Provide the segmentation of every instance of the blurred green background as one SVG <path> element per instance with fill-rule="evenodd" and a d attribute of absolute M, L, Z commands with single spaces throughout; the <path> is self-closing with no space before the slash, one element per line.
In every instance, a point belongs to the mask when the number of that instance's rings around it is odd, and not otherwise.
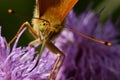
<path fill-rule="evenodd" d="M 32 17 L 33 13 L 33 11 L 35 4 L 35 0 L 0 0 L 0 24 L 2 27 L 2 35 L 6 37 L 7 41 L 10 41 L 16 33 L 20 27 L 22 23 L 25 23 L 23 22 L 27 21 L 31 22 L 31 18 L 26 18 L 20 17 L 10 14 L 7 13 L 7 10 L 10 8 L 16 11 L 17 13 Z M 101 11 L 99 10 L 101 9 L 105 7 L 105 8 L 101 15 L 101 21 L 104 22 L 109 16 L 113 16 L 111 18 L 114 23 L 116 23 L 117 20 L 120 20 L 120 0 L 79 0 L 79 1 L 74 8 L 74 10 L 78 16 L 81 12 L 82 12 L 89 8 L 91 5 L 91 8 L 95 10 L 97 12 Z M 33 38 L 28 32 L 27 30 L 22 36 L 19 42 L 19 45 L 27 45 Z M 120 24 L 118 21 L 118 25 Z"/>

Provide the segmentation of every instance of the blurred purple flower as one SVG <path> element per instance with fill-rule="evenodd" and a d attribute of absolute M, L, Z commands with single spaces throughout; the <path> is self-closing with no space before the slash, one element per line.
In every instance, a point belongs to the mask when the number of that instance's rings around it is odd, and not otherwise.
<path fill-rule="evenodd" d="M 100 40 L 109 41 L 112 43 L 112 46 L 110 47 L 103 45 L 100 44 L 89 40 L 81 37 L 74 33 L 67 30 L 64 30 L 60 36 L 56 39 L 56 46 L 58 46 L 65 54 L 66 52 L 66 58 L 64 63 L 61 69 L 57 78 L 57 80 L 119 80 L 120 78 L 120 46 L 117 42 L 117 37 L 120 36 L 120 32 L 119 34 L 116 28 L 109 19 L 103 24 L 99 21 L 100 15 L 101 14 L 96 14 L 92 11 L 91 10 L 84 12 L 84 13 L 77 17 L 76 16 L 72 10 L 67 17 L 66 21 L 66 25 L 76 30 L 93 37 Z"/>
<path fill-rule="evenodd" d="M 118 45 L 116 37 L 120 35 L 119 34 L 115 28 L 115 27 L 110 20 L 110 19 L 104 24 L 100 23 L 99 18 L 100 14 L 96 14 L 92 11 L 87 11 L 80 15 L 81 16 L 76 17 L 72 10 L 67 17 L 66 22 L 65 24 L 70 27 L 76 30 L 98 39 L 104 40 L 105 41 L 109 41 L 113 43 L 113 47 L 108 47 L 92 41 L 86 39 L 66 29 L 64 29 L 58 38 L 54 41 L 53 42 L 66 56 L 66 58 L 62 67 L 61 68 L 59 74 L 58 72 L 57 80 L 119 80 L 120 72 L 120 45 Z M 19 38 L 24 31 L 25 30 L 23 30 L 14 44 L 14 45 L 11 51 L 10 47 L 5 45 L 7 44 L 7 43 L 5 39 L 0 34 L 0 80 L 46 80 L 49 75 L 51 71 L 56 58 L 55 54 L 52 54 L 46 47 L 39 62 L 39 64 L 34 70 L 30 72 L 31 68 L 32 69 L 36 62 L 38 56 L 36 55 L 37 53 L 34 48 L 28 46 L 26 47 L 16 47 L 18 42 Z"/>

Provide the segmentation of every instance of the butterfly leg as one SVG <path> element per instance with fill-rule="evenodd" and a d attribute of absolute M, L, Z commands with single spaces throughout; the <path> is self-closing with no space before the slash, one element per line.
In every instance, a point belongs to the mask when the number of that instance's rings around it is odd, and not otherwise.
<path fill-rule="evenodd" d="M 16 34 L 13 38 L 7 45 L 9 45 L 14 42 L 14 41 L 18 36 L 21 31 L 22 31 L 26 26 L 28 30 L 29 29 L 31 33 L 36 39 L 30 42 L 29 45 L 29 46 L 33 47 L 34 45 L 35 47 L 39 45 L 41 41 L 41 36 L 39 35 L 37 35 L 36 31 L 35 31 L 29 23 L 29 21 L 28 23 L 27 21 L 23 23 L 19 29 Z M 30 72 L 37 66 L 39 62 L 39 58 L 38 58 L 34 66 L 32 67 L 34 68 L 31 68 Z M 39 56 L 39 55 L 38 54 L 38 56 Z"/>
<path fill-rule="evenodd" d="M 39 46 L 41 41 L 40 40 L 39 38 L 38 38 L 34 40 L 29 43 L 29 46 L 34 47 L 32 46 L 36 47 Z"/>
<path fill-rule="evenodd" d="M 9 45 L 14 42 L 14 41 L 18 36 L 21 31 L 26 27 L 31 31 L 31 35 L 32 34 L 36 37 L 38 37 L 38 35 L 37 35 L 35 30 L 33 29 L 29 23 L 30 22 L 25 21 L 27 22 L 23 23 L 16 34 L 12 39 L 7 45 Z"/>
<path fill-rule="evenodd" d="M 48 80 L 50 80 L 54 74 L 54 76 L 57 76 L 57 74 L 59 72 L 59 70 L 63 63 L 65 57 L 65 54 L 60 51 L 58 48 L 52 43 L 51 42 L 47 42 L 46 45 L 48 49 L 50 50 L 57 55 L 57 59 L 53 67 L 53 68 L 48 78 Z M 60 59 L 62 55 L 63 58 L 62 58 L 62 62 L 60 63 Z M 58 67 L 58 64 L 60 63 L 59 67 Z M 55 80 L 56 77 L 54 77 L 54 80 Z M 57 73 L 55 73 L 55 69 Z M 56 70 L 56 68 L 58 69 Z M 58 68 L 57 67 L 58 67 Z"/>
<path fill-rule="evenodd" d="M 56 79 L 58 73 L 64 61 L 65 57 L 66 56 L 64 56 L 59 67 L 58 68 L 56 72 L 56 75 L 54 75 L 54 79 Z"/>

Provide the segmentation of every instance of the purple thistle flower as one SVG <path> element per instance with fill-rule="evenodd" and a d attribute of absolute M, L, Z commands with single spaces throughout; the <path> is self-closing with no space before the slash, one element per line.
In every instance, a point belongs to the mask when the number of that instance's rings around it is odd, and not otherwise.
<path fill-rule="evenodd" d="M 24 32 L 25 28 L 19 35 L 11 51 L 10 50 L 10 46 L 6 46 L 7 43 L 4 37 L 3 38 L 0 33 L 0 37 L 0 80 L 46 80 L 49 75 L 49 74 L 52 69 L 52 65 L 54 64 L 54 60 L 50 59 L 53 61 L 49 61 L 49 57 L 52 55 L 48 56 L 50 55 L 43 55 L 40 60 L 39 63 L 39 64 L 34 70 L 30 72 L 30 71 L 34 66 L 37 60 L 37 56 L 38 57 L 37 55 L 35 59 L 34 56 L 35 56 L 37 52 L 34 50 L 36 49 L 29 46 L 25 47 L 16 47 L 17 45 L 17 43 L 21 35 Z M 47 60 L 46 58 L 47 56 Z M 49 66 L 48 64 L 49 62 Z"/>
<path fill-rule="evenodd" d="M 84 38 L 66 29 L 64 29 L 58 38 L 54 41 L 53 42 L 66 56 L 63 66 L 61 68 L 59 74 L 58 72 L 57 80 L 119 80 L 120 72 L 120 50 L 119 52 L 120 47 L 117 43 L 117 39 L 115 38 L 120 35 L 119 34 L 110 20 L 109 20 L 104 24 L 100 23 L 99 18 L 99 14 L 96 14 L 92 11 L 87 11 L 80 15 L 77 18 L 72 10 L 67 17 L 66 22 L 65 24 L 70 27 L 76 30 L 98 39 L 104 40 L 105 41 L 109 41 L 113 43 L 113 47 L 108 47 Z M 13 47 L 10 51 L 10 46 L 6 46 L 7 42 L 6 42 L 5 38 L 0 35 L 0 80 L 46 80 L 49 75 L 51 71 L 57 56 L 50 51 L 46 48 L 43 52 L 41 59 L 39 60 L 39 64 L 34 70 L 30 72 L 30 71 L 34 66 L 37 60 L 37 51 L 35 51 L 35 48 L 29 46 L 25 47 L 17 47 L 17 43 L 19 39 L 19 38 L 24 31 L 24 29 L 20 34 Z"/>

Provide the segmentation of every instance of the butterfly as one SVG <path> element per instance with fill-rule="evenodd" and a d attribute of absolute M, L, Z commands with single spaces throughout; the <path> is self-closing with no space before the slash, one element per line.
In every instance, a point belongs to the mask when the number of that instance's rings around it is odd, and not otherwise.
<path fill-rule="evenodd" d="M 57 59 L 50 74 L 48 78 L 48 80 L 52 79 L 53 76 L 53 79 L 56 79 L 58 73 L 63 63 L 65 58 L 65 54 L 58 49 L 52 42 L 52 40 L 53 40 L 60 34 L 64 27 L 63 23 L 66 16 L 73 7 L 77 2 L 79 0 L 36 0 L 36 3 L 33 15 L 32 21 L 33 27 L 32 27 L 30 23 L 26 21 L 26 22 L 23 23 L 17 33 L 13 38 L 8 44 L 10 45 L 18 36 L 19 33 L 26 27 L 30 30 L 31 34 L 35 37 L 35 40 L 29 43 L 31 44 L 28 45 L 33 46 L 35 44 L 39 43 L 41 42 L 42 44 L 39 55 L 39 57 L 33 69 L 32 70 L 37 66 L 41 55 L 44 49 L 44 47 L 46 47 L 52 52 L 57 55 Z M 15 12 L 11 9 L 9 9 L 8 11 L 9 13 L 13 13 Z M 60 61 L 60 59 L 62 56 L 62 61 Z M 60 64 L 59 66 L 58 68 L 58 64 Z M 55 71 L 56 69 L 56 73 Z"/>
<path fill-rule="evenodd" d="M 56 47 L 52 42 L 53 40 L 57 38 L 57 36 L 61 33 L 64 28 L 66 28 L 71 31 L 77 34 L 86 38 L 95 42 L 100 42 L 98 43 L 104 44 L 110 46 L 111 46 L 111 44 L 110 42 L 106 42 L 99 40 L 97 40 L 82 33 L 77 31 L 78 30 L 74 30 L 69 27 L 66 27 L 64 24 L 64 20 L 66 16 L 73 7 L 78 1 L 79 0 L 36 0 L 36 4 L 33 14 L 32 23 L 32 27 L 30 23 L 26 21 L 26 22 L 23 23 L 17 33 L 13 38 L 8 44 L 10 45 L 18 36 L 19 33 L 26 27 L 30 30 L 31 34 L 35 37 L 35 40 L 29 43 L 30 46 L 34 46 L 32 45 L 41 43 L 42 44 L 39 54 L 38 54 L 39 56 L 35 65 L 31 70 L 32 70 L 37 66 L 40 59 L 42 53 L 45 47 L 46 47 L 52 52 L 57 55 L 57 59 L 50 74 L 48 78 L 48 80 L 53 79 L 55 80 L 60 69 L 63 63 L 65 58 L 65 54 Z M 11 13 L 16 13 L 13 10 L 9 9 L 8 12 Z M 62 56 L 62 61 L 61 59 Z"/>

